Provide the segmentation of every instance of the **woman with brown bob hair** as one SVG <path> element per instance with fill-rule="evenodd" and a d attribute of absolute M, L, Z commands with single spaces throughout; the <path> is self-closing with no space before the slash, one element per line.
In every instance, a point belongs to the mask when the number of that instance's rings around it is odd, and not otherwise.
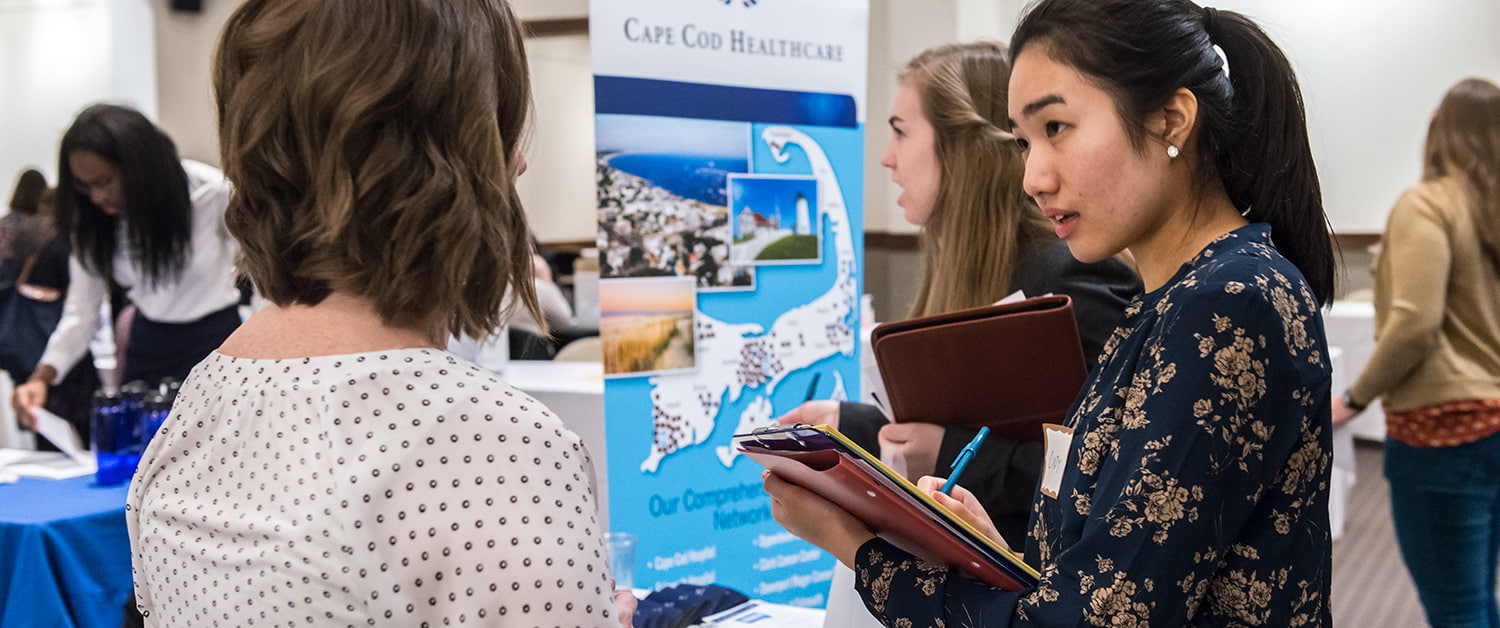
<path fill-rule="evenodd" d="M 128 500 L 138 605 L 149 625 L 178 626 L 209 624 L 434 625 L 471 621 L 483 625 L 628 625 L 631 599 L 617 615 L 592 484 L 593 467 L 580 439 L 541 404 L 493 375 L 442 350 L 449 335 L 491 336 L 501 327 L 506 292 L 538 319 L 526 223 L 513 182 L 525 167 L 518 148 L 530 107 L 528 70 L 519 23 L 504 0 L 249 0 L 226 23 L 215 58 L 214 77 L 224 169 L 237 186 L 225 220 L 242 245 L 241 265 L 271 304 L 257 313 L 188 376 L 170 418 L 145 452 Z"/>

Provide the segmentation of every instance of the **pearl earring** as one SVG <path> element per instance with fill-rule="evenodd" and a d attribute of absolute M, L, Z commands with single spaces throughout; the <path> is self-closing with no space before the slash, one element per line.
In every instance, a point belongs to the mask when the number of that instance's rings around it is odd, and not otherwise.
<path fill-rule="evenodd" d="M 1180 150 L 1174 145 L 1169 145 L 1167 152 L 1167 157 L 1174 159 L 1179 156 Z"/>

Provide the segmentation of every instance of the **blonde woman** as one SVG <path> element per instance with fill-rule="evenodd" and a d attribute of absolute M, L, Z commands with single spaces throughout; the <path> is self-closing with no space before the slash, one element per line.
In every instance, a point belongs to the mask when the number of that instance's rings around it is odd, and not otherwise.
<path fill-rule="evenodd" d="M 215 56 L 214 79 L 224 170 L 237 186 L 226 213 L 226 226 L 242 244 L 240 263 L 269 302 L 191 372 L 166 423 L 145 452 L 127 501 L 137 601 L 148 626 L 385 625 L 628 626 L 634 598 L 624 592 L 617 608 L 593 490 L 594 469 L 581 440 L 544 406 L 494 375 L 441 349 L 451 334 L 485 339 L 500 328 L 507 291 L 539 320 L 526 223 L 513 181 L 525 168 L 518 146 L 531 105 L 521 24 L 504 0 L 248 0 L 227 21 Z"/>
<path fill-rule="evenodd" d="M 1078 263 L 1022 188 L 1023 162 L 1013 136 L 1008 132 L 1006 86 L 1011 72 L 1003 45 L 982 42 L 935 47 L 919 54 L 902 69 L 889 123 L 893 134 L 880 161 L 901 189 L 897 202 L 908 222 L 919 225 L 926 270 L 911 316 L 924 316 L 991 304 L 1018 290 L 1031 297 L 1051 293 L 1072 296 L 1086 357 L 1092 362 L 1142 284 L 1133 271 L 1115 257 L 1091 264 Z M 782 423 L 831 424 L 874 452 L 903 457 L 912 478 L 946 469 L 975 432 L 920 423 L 888 424 L 874 406 L 814 400 L 779 418 Z M 989 438 L 965 473 L 964 482 L 984 503 L 1006 539 L 1022 538 L 1042 458 L 1040 446 Z"/>
<path fill-rule="evenodd" d="M 1385 474 L 1389 480 L 1393 521 L 1399 545 L 1431 626 L 1500 626 L 1494 584 L 1500 547 L 1500 427 L 1500 87 L 1488 80 L 1466 79 L 1449 90 L 1429 124 L 1422 182 L 1402 194 L 1389 216 L 1376 269 L 1377 347 L 1358 379 L 1332 406 L 1336 424 L 1353 419 L 1372 399 L 1383 398 L 1386 414 Z"/>

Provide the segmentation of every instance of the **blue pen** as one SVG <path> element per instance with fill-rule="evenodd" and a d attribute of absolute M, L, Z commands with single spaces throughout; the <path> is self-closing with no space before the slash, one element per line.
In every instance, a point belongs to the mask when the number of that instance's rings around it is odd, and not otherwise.
<path fill-rule="evenodd" d="M 942 494 L 950 494 L 958 479 L 966 467 L 973 458 L 978 448 L 989 432 L 989 427 L 981 427 L 977 435 L 960 452 L 953 463 L 949 477 L 941 490 Z"/>
<path fill-rule="evenodd" d="M 813 400 L 817 390 L 817 386 L 820 380 L 821 374 L 820 372 L 818 373 L 814 373 L 812 380 L 807 389 L 804 401 L 805 402 Z"/>

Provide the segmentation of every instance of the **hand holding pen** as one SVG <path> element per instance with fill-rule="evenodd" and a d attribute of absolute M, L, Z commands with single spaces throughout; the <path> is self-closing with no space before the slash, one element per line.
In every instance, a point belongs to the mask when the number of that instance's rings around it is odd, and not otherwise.
<path fill-rule="evenodd" d="M 979 447 L 990 431 L 989 427 L 981 427 L 978 433 L 960 452 L 951 466 L 951 471 L 947 480 L 941 490 L 942 494 L 950 494 L 958 479 L 976 454 Z"/>
<path fill-rule="evenodd" d="M 918 487 L 926 491 L 939 503 L 974 526 L 981 532 L 994 540 L 1003 547 L 1010 548 L 1008 542 L 998 533 L 987 513 L 974 495 L 966 489 L 957 486 L 957 481 L 974 457 L 978 449 L 990 431 L 988 427 L 981 427 L 978 433 L 960 452 L 953 462 L 949 476 L 938 491 L 933 490 L 940 478 L 930 476 L 921 478 L 918 482 Z M 953 492 L 956 487 L 959 493 L 955 496 Z"/>
<path fill-rule="evenodd" d="M 1000 534 L 977 497 L 962 486 L 953 487 L 951 494 L 945 494 L 940 490 L 945 481 L 942 477 L 924 476 L 917 481 L 917 487 L 955 515 L 972 525 L 983 535 L 993 540 L 1002 547 L 1009 549 L 1013 547 Z"/>

